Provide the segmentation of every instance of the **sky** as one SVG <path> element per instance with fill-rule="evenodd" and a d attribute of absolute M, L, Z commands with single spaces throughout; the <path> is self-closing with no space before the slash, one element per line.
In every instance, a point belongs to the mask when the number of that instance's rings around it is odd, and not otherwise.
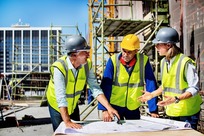
<path fill-rule="evenodd" d="M 88 23 L 88 0 L 0 0 L 0 27 L 10 27 L 10 26 L 19 22 L 20 19 L 23 24 L 28 24 L 32 27 L 47 27 L 51 26 L 52 23 L 54 27 L 55 26 L 78 26 L 80 31 L 83 34 L 81 35 L 86 37 L 87 33 Z M 70 28 L 70 31 L 72 31 L 76 32 L 76 29 Z"/>

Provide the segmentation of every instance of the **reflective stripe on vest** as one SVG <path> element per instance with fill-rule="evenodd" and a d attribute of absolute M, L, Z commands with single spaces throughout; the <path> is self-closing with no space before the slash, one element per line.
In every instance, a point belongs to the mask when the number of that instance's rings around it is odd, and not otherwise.
<path fill-rule="evenodd" d="M 65 61 L 61 59 L 56 60 L 61 63 L 63 66 L 65 70 L 66 74 L 63 75 L 67 75 L 65 77 L 65 86 L 67 86 L 67 83 L 66 85 L 68 78 L 67 80 L 68 76 L 68 67 L 66 65 Z M 66 61 L 66 56 L 65 59 Z"/>
<path fill-rule="evenodd" d="M 175 86 L 177 87 L 174 88 L 170 88 L 166 87 L 162 90 L 165 92 L 173 92 L 179 94 L 181 94 L 185 92 L 185 90 L 180 90 L 180 82 L 179 84 L 180 78 L 181 64 L 182 60 L 184 59 L 185 55 L 181 55 L 180 60 L 178 56 L 174 59 L 177 60 L 175 59 L 179 59 L 178 66 L 177 65 L 176 75 L 175 73 L 176 77 L 175 81 L 172 82 L 175 82 Z M 166 63 L 164 59 L 163 58 L 161 65 L 161 75 L 163 75 L 164 66 L 167 66 L 165 65 Z M 164 69 L 167 70 L 167 68 Z"/>
<path fill-rule="evenodd" d="M 184 79 L 185 71 L 185 66 L 188 61 L 192 61 L 191 59 L 187 57 L 183 54 L 180 54 L 175 57 L 175 58 L 170 69 L 168 71 L 167 69 L 167 65 L 164 58 L 163 60 L 162 58 L 161 65 L 161 72 L 162 86 L 164 95 L 173 97 L 178 96 L 185 92 L 186 89 L 188 89 L 188 84 L 186 80 Z M 182 100 L 179 103 L 175 104 L 174 103 L 167 106 L 166 107 L 166 112 L 168 116 L 174 116 L 172 117 L 183 116 L 190 116 L 200 111 L 200 105 L 202 101 L 200 95 L 196 95 L 188 99 Z"/>
<path fill-rule="evenodd" d="M 116 105 L 122 107 L 126 107 L 131 110 L 133 110 L 137 109 L 140 105 L 141 104 L 137 99 L 138 97 L 142 95 L 141 89 L 142 91 L 144 88 L 144 68 L 146 64 L 148 59 L 147 56 L 145 56 L 141 54 L 137 54 L 137 61 L 134 67 L 130 76 L 129 75 L 124 66 L 120 63 L 119 58 L 118 58 L 120 54 L 116 55 L 113 55 L 111 58 L 113 63 L 114 69 L 114 75 L 112 88 L 112 92 L 111 96 L 110 101 L 111 104 Z"/>
<path fill-rule="evenodd" d="M 68 111 L 69 115 L 72 114 L 80 97 L 82 91 L 83 91 L 85 83 L 86 83 L 86 76 L 89 72 L 89 70 L 91 67 L 90 59 L 89 61 L 88 59 L 88 63 L 81 67 L 78 71 L 76 78 L 75 79 L 73 72 L 72 74 L 72 70 L 67 70 L 68 68 L 66 57 L 62 57 L 54 63 L 53 64 L 50 69 L 51 69 L 51 75 L 53 75 L 54 69 L 54 67 L 58 68 L 62 73 L 64 75 L 66 88 L 66 96 L 68 104 Z M 47 92 L 47 98 L 49 103 L 51 107 L 58 111 L 60 111 L 59 110 L 56 98 L 54 86 L 53 77 L 51 76 Z"/>

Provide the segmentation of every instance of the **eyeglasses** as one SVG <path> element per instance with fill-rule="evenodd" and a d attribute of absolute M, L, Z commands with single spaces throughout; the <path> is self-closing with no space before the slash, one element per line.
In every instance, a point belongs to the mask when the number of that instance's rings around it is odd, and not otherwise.
<path fill-rule="evenodd" d="M 83 52 L 81 51 L 90 52 L 90 50 L 84 49 L 85 50 L 81 49 L 83 50 L 77 50 L 77 52 Z"/>
<path fill-rule="evenodd" d="M 122 53 L 131 54 L 136 54 L 134 53 L 139 51 L 137 50 L 132 50 L 134 51 L 130 50 L 132 51 L 128 50 L 122 48 Z"/>

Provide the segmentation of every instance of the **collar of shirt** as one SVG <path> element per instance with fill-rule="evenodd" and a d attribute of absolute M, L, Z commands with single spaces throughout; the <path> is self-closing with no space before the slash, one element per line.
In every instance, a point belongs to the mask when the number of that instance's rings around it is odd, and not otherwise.
<path fill-rule="evenodd" d="M 68 56 L 66 60 L 67 61 L 68 67 L 68 69 L 75 69 L 70 60 Z"/>
<path fill-rule="evenodd" d="M 79 70 L 75 69 L 70 60 L 68 56 L 66 60 L 68 64 L 68 69 L 70 70 L 71 69 L 75 77 L 76 77 L 76 76 L 78 72 L 78 71 Z"/>
<path fill-rule="evenodd" d="M 171 58 L 169 62 L 165 57 L 165 59 L 167 66 L 168 70 L 171 68 L 172 64 L 175 59 L 176 56 L 175 55 L 172 59 Z"/>

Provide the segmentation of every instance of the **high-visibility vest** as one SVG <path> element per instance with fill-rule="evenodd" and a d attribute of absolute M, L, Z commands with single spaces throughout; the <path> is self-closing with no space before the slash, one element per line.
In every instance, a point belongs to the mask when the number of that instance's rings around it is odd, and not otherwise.
<path fill-rule="evenodd" d="M 188 84 L 184 76 L 185 74 L 185 67 L 186 63 L 190 61 L 193 62 L 191 59 L 183 54 L 180 54 L 175 57 L 175 58 L 170 69 L 168 71 L 166 62 L 164 58 L 161 61 L 161 75 L 162 87 L 164 94 L 164 95 L 169 96 L 176 97 L 174 96 L 179 96 L 183 93 L 184 93 L 187 88 L 188 88 Z M 166 114 L 169 116 L 177 117 L 180 116 L 190 116 L 196 114 L 200 109 L 200 105 L 202 102 L 202 100 L 199 94 L 187 99 L 179 101 L 179 103 L 174 103 L 167 106 L 166 107 Z"/>
<path fill-rule="evenodd" d="M 74 75 L 72 71 L 73 70 L 68 69 L 68 65 L 66 60 L 67 56 L 63 56 L 55 62 L 53 64 L 50 69 L 51 69 L 51 75 L 48 87 L 47 94 L 47 98 L 49 103 L 51 107 L 58 111 L 60 111 L 59 110 L 56 98 L 55 91 L 57 91 L 54 87 L 54 82 L 53 78 L 54 68 L 58 68 L 62 73 L 64 77 L 65 81 L 66 89 L 66 96 L 68 104 L 68 111 L 69 115 L 73 113 L 75 108 L 77 104 L 81 94 L 83 90 L 87 79 L 87 75 L 91 66 L 90 60 L 88 58 L 88 63 L 87 63 L 78 70 L 78 73 L 76 77 Z"/>
<path fill-rule="evenodd" d="M 122 107 L 126 107 L 130 110 L 134 110 L 138 108 L 141 104 L 141 103 L 142 102 L 138 101 L 138 97 L 142 95 L 142 91 L 140 90 L 144 90 L 144 82 L 145 84 L 144 77 L 144 69 L 148 59 L 148 57 L 144 55 L 138 53 L 137 55 L 136 53 L 137 60 L 132 72 L 129 77 L 129 75 L 128 72 L 127 72 L 125 67 L 120 62 L 118 58 L 119 55 L 113 55 L 111 58 L 113 63 L 114 69 L 114 75 L 113 79 L 112 92 L 111 96 L 110 101 L 111 104 L 116 105 Z"/>

